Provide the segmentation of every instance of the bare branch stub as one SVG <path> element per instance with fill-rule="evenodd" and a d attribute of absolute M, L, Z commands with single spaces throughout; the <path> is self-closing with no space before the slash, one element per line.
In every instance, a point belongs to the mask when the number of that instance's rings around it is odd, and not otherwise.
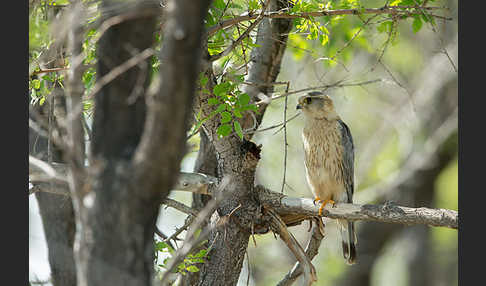
<path fill-rule="evenodd" d="M 324 238 L 324 234 L 321 231 L 318 222 L 312 227 L 312 232 L 305 250 L 305 253 L 309 260 L 312 260 L 318 253 L 319 248 L 321 244 L 322 239 Z M 286 275 L 276 286 L 288 286 L 292 285 L 295 281 L 303 272 L 302 266 L 301 266 L 300 262 L 296 262 L 294 266 Z"/>
<path fill-rule="evenodd" d="M 295 238 L 287 229 L 285 224 L 278 214 L 271 209 L 266 209 L 266 213 L 271 217 L 271 227 L 274 232 L 278 233 L 281 239 L 283 240 L 299 262 L 302 268 L 304 276 L 304 281 L 303 285 L 310 285 L 317 280 L 316 271 L 310 260 L 298 242 Z"/>

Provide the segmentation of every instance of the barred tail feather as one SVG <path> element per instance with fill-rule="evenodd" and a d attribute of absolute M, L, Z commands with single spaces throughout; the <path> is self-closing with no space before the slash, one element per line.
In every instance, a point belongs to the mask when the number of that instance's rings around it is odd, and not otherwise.
<path fill-rule="evenodd" d="M 356 243 L 357 243 L 354 225 L 354 222 L 343 220 L 338 220 L 339 224 L 341 233 L 342 241 L 343 256 L 346 260 L 347 264 L 354 264 L 356 261 L 357 252 L 356 254 Z"/>

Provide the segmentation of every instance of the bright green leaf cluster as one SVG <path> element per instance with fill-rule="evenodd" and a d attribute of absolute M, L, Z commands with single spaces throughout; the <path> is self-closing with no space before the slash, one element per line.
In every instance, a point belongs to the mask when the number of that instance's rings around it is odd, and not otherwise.
<path fill-rule="evenodd" d="M 189 254 L 184 258 L 183 262 L 179 263 L 174 271 L 183 275 L 185 275 L 189 272 L 197 272 L 200 270 L 197 265 L 201 264 L 206 262 L 208 258 L 208 249 L 201 249 L 200 251 L 194 254 Z M 168 260 L 171 258 L 175 251 L 170 245 L 162 241 L 155 242 L 155 260 L 157 263 L 159 252 L 168 253 L 170 256 L 164 259 L 162 263 L 157 265 L 162 268 L 166 268 Z"/>
<path fill-rule="evenodd" d="M 231 79 L 227 79 L 214 86 L 212 94 L 215 96 L 209 98 L 207 104 L 210 106 L 218 106 L 205 118 L 197 117 L 198 121 L 195 126 L 192 132 L 196 132 L 205 121 L 219 114 L 221 123 L 217 130 L 217 133 L 221 138 L 229 135 L 234 131 L 243 140 L 243 131 L 241 125 L 236 118 L 242 118 L 245 111 L 252 111 L 258 113 L 258 109 L 256 105 L 250 103 L 251 100 L 249 95 L 239 90 L 239 87 L 244 80 L 244 76 L 240 75 L 232 75 Z M 203 87 L 207 84 L 208 79 L 202 72 L 199 81 L 200 86 Z M 210 94 L 207 89 L 203 88 L 203 92 Z"/>

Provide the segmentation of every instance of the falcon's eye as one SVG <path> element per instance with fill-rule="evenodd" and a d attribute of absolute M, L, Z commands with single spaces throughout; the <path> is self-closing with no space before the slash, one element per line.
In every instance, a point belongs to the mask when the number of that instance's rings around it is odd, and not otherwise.
<path fill-rule="evenodd" d="M 310 104 L 312 102 L 312 98 L 310 97 L 306 97 L 308 98 L 305 98 L 304 102 L 307 104 Z"/>

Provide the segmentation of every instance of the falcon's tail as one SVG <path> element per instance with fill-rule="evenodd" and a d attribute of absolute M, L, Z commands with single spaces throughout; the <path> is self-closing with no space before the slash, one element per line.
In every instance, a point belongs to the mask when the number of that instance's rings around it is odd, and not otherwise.
<path fill-rule="evenodd" d="M 338 220 L 340 230 L 341 234 L 342 240 L 343 255 L 346 260 L 347 264 L 354 264 L 356 261 L 356 246 L 357 242 L 354 225 L 354 222 L 350 221 L 342 220 Z"/>

